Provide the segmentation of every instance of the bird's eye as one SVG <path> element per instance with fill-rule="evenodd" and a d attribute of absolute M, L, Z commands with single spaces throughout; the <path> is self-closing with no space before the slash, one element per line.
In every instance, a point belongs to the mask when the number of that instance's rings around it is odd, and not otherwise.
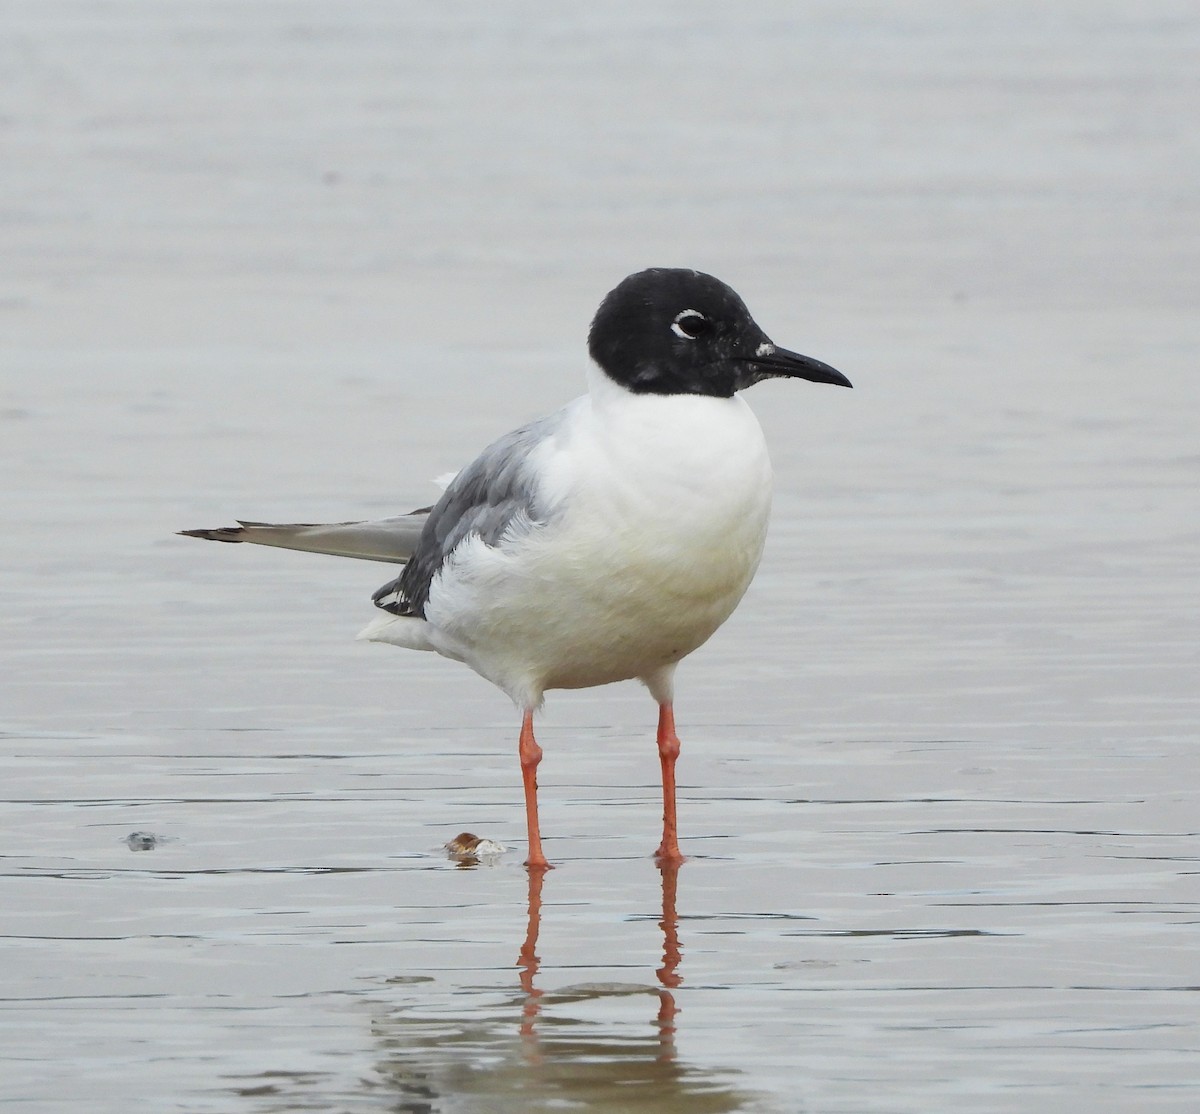
<path fill-rule="evenodd" d="M 711 329 L 710 321 L 699 311 L 692 309 L 687 309 L 678 314 L 674 319 L 670 329 L 678 336 L 685 339 L 696 339 Z"/>

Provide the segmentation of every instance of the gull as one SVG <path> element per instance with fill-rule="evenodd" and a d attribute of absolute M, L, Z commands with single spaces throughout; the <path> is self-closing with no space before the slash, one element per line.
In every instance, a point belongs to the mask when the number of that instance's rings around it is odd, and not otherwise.
<path fill-rule="evenodd" d="M 534 718 L 548 690 L 585 688 L 631 679 L 642 681 L 658 706 L 657 742 L 663 791 L 663 836 L 655 855 L 661 864 L 679 864 L 675 768 L 680 749 L 674 718 L 674 678 L 678 662 L 704 644 L 732 613 L 755 575 L 765 543 L 773 473 L 759 422 L 739 392 L 766 379 L 783 377 L 851 387 L 844 374 L 819 361 L 779 347 L 757 325 L 739 295 L 717 278 L 691 269 L 653 268 L 629 275 L 604 298 L 590 327 L 587 395 L 498 439 L 452 479 L 435 505 L 383 520 L 316 525 L 242 522 L 236 527 L 180 531 L 185 535 L 219 541 L 252 543 L 405 565 L 401 573 L 372 596 L 381 613 L 358 637 L 440 655 L 466 664 L 509 695 L 523 715 L 518 744 L 527 819 L 527 867 L 548 870 L 539 827 L 536 774 L 543 752 L 534 735 Z"/>

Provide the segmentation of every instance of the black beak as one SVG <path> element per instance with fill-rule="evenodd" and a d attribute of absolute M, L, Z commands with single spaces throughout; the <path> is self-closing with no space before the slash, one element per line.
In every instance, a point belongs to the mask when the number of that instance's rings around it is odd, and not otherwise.
<path fill-rule="evenodd" d="M 737 358 L 742 361 L 752 364 L 762 378 L 779 376 L 801 378 L 812 382 L 832 384 L 849 388 L 853 385 L 844 375 L 832 367 L 818 360 L 772 345 L 770 353 Z"/>

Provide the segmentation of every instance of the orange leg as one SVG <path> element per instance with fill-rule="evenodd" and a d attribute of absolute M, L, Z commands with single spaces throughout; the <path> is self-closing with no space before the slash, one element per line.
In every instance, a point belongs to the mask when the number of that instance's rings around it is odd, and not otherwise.
<path fill-rule="evenodd" d="M 542 749 L 536 742 L 533 731 L 533 710 L 527 710 L 524 716 L 519 742 L 519 754 L 523 779 L 527 819 L 528 847 L 527 867 L 543 870 L 551 868 L 542 850 L 538 817 L 536 769 L 542 758 Z"/>
<path fill-rule="evenodd" d="M 660 705 L 657 740 L 661 765 L 663 793 L 663 839 L 654 857 L 661 863 L 677 864 L 683 861 L 678 844 L 676 810 L 675 764 L 680 752 L 680 742 L 676 734 L 672 706 L 669 702 Z"/>

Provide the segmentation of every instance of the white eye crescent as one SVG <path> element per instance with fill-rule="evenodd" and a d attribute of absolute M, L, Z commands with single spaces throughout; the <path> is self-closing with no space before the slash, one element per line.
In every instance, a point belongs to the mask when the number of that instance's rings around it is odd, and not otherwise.
<path fill-rule="evenodd" d="M 672 323 L 671 330 L 680 338 L 694 340 L 708 330 L 710 326 L 707 318 L 699 311 L 692 309 L 687 309 L 677 314 Z"/>

